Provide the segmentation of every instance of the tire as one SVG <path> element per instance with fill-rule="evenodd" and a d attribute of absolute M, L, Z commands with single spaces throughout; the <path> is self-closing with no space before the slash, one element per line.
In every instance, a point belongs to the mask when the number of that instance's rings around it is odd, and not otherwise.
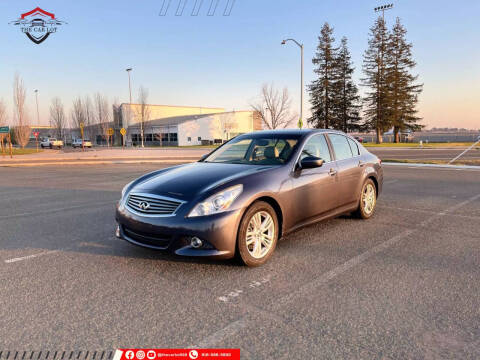
<path fill-rule="evenodd" d="M 49 148 L 52 149 L 53 149 L 53 147 L 50 143 Z"/>
<path fill-rule="evenodd" d="M 278 240 L 279 228 L 278 219 L 275 211 L 267 202 L 259 201 L 251 205 L 242 218 L 237 235 L 237 256 L 242 263 L 247 266 L 252 267 L 263 265 L 272 255 L 275 249 Z M 263 233 L 263 239 L 261 238 L 262 234 L 260 229 L 253 235 L 249 235 L 251 244 L 247 244 L 247 230 L 254 230 L 255 223 L 259 224 L 259 221 L 262 225 L 270 217 L 271 223 Z M 268 242 L 268 246 L 264 245 Z"/>
<path fill-rule="evenodd" d="M 41 145 L 41 148 L 44 149 L 44 145 Z"/>
<path fill-rule="evenodd" d="M 355 213 L 356 217 L 363 219 L 369 219 L 374 215 L 376 207 L 377 199 L 377 190 L 375 184 L 372 179 L 368 178 L 365 182 L 362 187 L 360 195 L 359 204 L 357 209 Z"/>

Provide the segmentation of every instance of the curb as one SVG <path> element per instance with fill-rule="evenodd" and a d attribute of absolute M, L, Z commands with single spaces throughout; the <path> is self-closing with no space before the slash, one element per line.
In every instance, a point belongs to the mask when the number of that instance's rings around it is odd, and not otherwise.
<path fill-rule="evenodd" d="M 113 160 L 110 161 L 64 161 L 48 162 L 26 163 L 11 163 L 13 164 L 5 163 L 0 163 L 0 167 L 26 167 L 45 166 L 68 165 L 97 165 L 120 164 L 182 164 L 194 162 L 197 160 L 119 160 L 117 161 Z"/>
<path fill-rule="evenodd" d="M 26 162 L 24 163 L 43 162 L 50 162 L 55 163 L 60 162 L 83 161 L 117 161 L 140 160 L 177 160 L 181 161 L 188 160 L 196 160 L 200 159 L 200 156 L 196 157 L 197 156 L 134 156 L 130 157 L 122 156 L 116 156 L 111 157 L 76 157 L 54 158 L 49 157 L 37 158 L 25 158 L 3 159 L 0 158 L 0 164 L 8 163 L 12 162 L 19 163 Z"/>
<path fill-rule="evenodd" d="M 422 168 L 420 167 L 435 168 L 457 169 L 459 169 L 457 170 L 464 169 L 476 170 L 480 171 L 480 166 L 466 165 L 459 165 L 437 164 L 415 163 L 404 163 L 386 162 L 382 162 L 382 165 L 395 166 L 413 167 L 417 167 Z"/>

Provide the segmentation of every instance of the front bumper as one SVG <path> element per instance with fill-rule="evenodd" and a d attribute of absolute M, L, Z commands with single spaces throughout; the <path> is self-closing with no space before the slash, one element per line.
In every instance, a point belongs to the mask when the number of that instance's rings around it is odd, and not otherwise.
<path fill-rule="evenodd" d="M 232 258 L 235 254 L 237 231 L 241 216 L 241 210 L 233 210 L 208 216 L 188 218 L 181 214 L 167 217 L 145 217 L 133 213 L 120 203 L 116 210 L 116 220 L 119 226 L 117 236 L 133 244 L 149 248 L 168 251 L 183 256 L 207 257 L 225 259 Z M 195 236 L 205 242 L 205 246 L 197 249 L 190 246 L 190 239 Z"/>

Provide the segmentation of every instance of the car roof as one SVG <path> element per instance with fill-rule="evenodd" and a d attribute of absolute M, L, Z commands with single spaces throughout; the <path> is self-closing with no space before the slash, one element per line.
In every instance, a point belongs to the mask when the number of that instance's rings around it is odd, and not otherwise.
<path fill-rule="evenodd" d="M 341 131 L 330 129 L 277 129 L 273 130 L 263 130 L 257 131 L 253 133 L 245 134 L 243 135 L 249 135 L 253 134 L 261 136 L 263 135 L 272 136 L 280 134 L 284 136 L 286 135 L 299 136 L 304 136 L 315 133 L 323 133 L 328 132 L 337 133 L 345 135 L 346 134 Z"/>

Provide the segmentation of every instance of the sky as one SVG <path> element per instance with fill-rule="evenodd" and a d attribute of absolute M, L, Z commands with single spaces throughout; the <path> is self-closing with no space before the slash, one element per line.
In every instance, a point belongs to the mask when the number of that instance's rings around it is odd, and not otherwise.
<path fill-rule="evenodd" d="M 212 0 L 203 0 L 198 16 L 190 16 L 196 0 L 165 0 L 170 6 L 165 15 L 160 15 L 164 0 L 112 1 L 21 0 L 0 2 L 0 25 L 4 46 L 0 56 L 0 96 L 8 105 L 8 114 L 12 114 L 12 85 L 15 72 L 20 74 L 27 88 L 27 104 L 33 123 L 37 123 L 33 90 L 38 89 L 41 124 L 48 124 L 50 102 L 54 96 L 60 96 L 69 114 L 73 97 L 102 92 L 113 102 L 129 102 L 127 67 L 132 67 L 132 98 L 136 101 L 139 86 L 149 89 L 149 102 L 156 104 L 223 107 L 229 110 L 246 110 L 257 100 L 262 84 L 272 83 L 279 88 L 288 87 L 295 110 L 299 108 L 300 82 L 300 50 L 292 43 L 282 46 L 281 39 L 293 37 L 305 45 L 305 83 L 309 84 L 314 78 L 312 60 L 322 25 L 328 21 L 334 28 L 334 35 L 338 41 L 344 36 L 348 37 L 357 83 L 362 76 L 361 69 L 363 54 L 367 46 L 369 29 L 378 15 L 372 9 L 387 2 L 372 0 L 236 0 L 228 17 L 223 15 L 228 0 L 219 0 L 215 16 L 206 16 Z M 460 127 L 480 129 L 480 30 L 478 19 L 480 0 L 469 0 L 459 2 L 439 0 L 396 0 L 393 9 L 385 13 L 386 24 L 391 25 L 398 15 L 408 31 L 407 36 L 414 46 L 413 52 L 417 65 L 415 71 L 424 87 L 419 104 L 420 116 L 427 127 Z M 67 22 L 41 44 L 33 44 L 18 27 L 8 23 L 38 6 Z M 179 1 L 185 6 L 182 16 L 175 16 Z M 307 117 L 310 109 L 307 95 L 305 103 Z"/>

